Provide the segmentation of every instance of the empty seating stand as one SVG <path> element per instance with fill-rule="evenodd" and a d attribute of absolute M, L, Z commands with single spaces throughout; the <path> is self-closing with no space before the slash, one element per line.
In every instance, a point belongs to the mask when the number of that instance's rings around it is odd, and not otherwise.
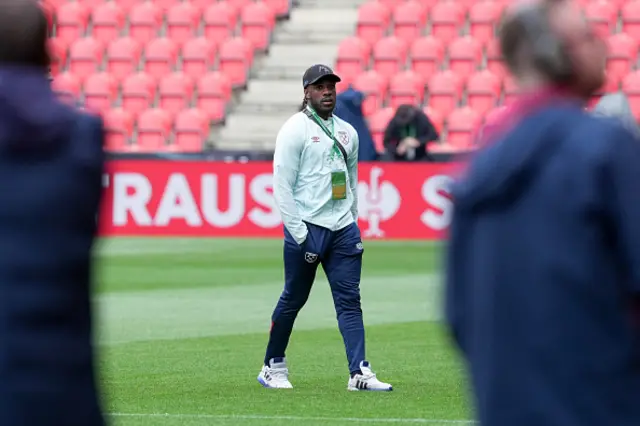
<path fill-rule="evenodd" d="M 502 64 L 496 38 L 498 25 L 510 0 L 370 0 L 360 6 L 353 36 L 341 41 L 335 63 L 336 71 L 345 79 L 339 86 L 339 91 L 351 86 L 368 94 L 363 106 L 378 148 L 382 147 L 382 134 L 397 105 L 405 103 L 417 105 L 427 113 L 441 134 L 442 145 L 433 148 L 442 151 L 474 148 L 471 136 L 480 124 L 510 101 L 515 95 L 515 86 L 506 73 Z M 601 93 L 622 90 L 628 95 L 635 115 L 640 119 L 640 72 L 637 68 L 640 39 L 640 0 L 580 0 L 586 16 L 609 45 L 608 81 Z"/>
<path fill-rule="evenodd" d="M 50 42 L 53 59 L 54 88 L 65 99 L 82 101 L 86 108 L 102 114 L 108 131 L 107 148 L 115 152 L 198 152 L 202 150 L 210 132 L 211 126 L 224 122 L 234 89 L 245 88 L 256 53 L 268 51 L 276 21 L 289 15 L 291 0 L 43 0 L 53 33 Z"/>

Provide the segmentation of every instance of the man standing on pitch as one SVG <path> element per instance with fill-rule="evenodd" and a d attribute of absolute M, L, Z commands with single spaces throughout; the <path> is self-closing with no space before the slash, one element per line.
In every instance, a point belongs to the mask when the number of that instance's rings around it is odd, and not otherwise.
<path fill-rule="evenodd" d="M 308 299 L 319 263 L 323 268 L 330 284 L 340 330 L 344 340 L 350 372 L 347 390 L 391 391 L 393 386 L 378 380 L 365 359 L 365 339 L 359 288 L 361 273 L 363 247 L 357 221 L 357 186 L 358 142 L 357 133 L 351 125 L 332 114 L 336 103 L 336 83 L 341 80 L 328 66 L 314 64 L 303 75 L 304 100 L 302 109 L 285 122 L 277 136 L 274 158 L 274 195 L 284 223 L 284 250 L 285 286 L 272 316 L 272 324 L 263 367 L 257 379 L 266 388 L 293 388 L 288 379 L 285 353 L 296 317 Z"/>

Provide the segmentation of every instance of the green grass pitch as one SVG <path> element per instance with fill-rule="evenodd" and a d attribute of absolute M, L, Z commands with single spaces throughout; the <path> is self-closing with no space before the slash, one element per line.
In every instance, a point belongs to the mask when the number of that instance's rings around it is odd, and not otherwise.
<path fill-rule="evenodd" d="M 380 378 L 395 385 L 392 393 L 347 392 L 348 373 L 346 359 L 325 274 L 320 269 L 310 299 L 298 318 L 287 354 L 293 390 L 263 389 L 256 380 L 262 362 L 272 310 L 283 287 L 282 244 L 281 240 L 229 239 L 114 238 L 101 241 L 97 247 L 96 325 L 101 388 L 111 424 L 121 426 L 288 425 L 417 424 L 443 425 L 470 424 L 468 393 L 461 364 L 440 323 L 441 313 L 440 249 L 437 243 L 366 241 L 361 289 L 367 340 L 367 357 Z"/>

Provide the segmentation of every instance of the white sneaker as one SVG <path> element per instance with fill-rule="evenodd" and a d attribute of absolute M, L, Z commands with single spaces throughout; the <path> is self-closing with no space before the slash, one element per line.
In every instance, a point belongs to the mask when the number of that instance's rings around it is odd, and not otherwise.
<path fill-rule="evenodd" d="M 264 366 L 256 379 L 266 388 L 270 388 L 289 389 L 294 388 L 288 379 L 288 371 L 285 358 L 281 358 L 276 363 L 274 358 L 269 361 L 269 366 Z"/>
<path fill-rule="evenodd" d="M 357 374 L 349 378 L 347 390 L 352 391 L 392 391 L 392 385 L 387 383 L 382 382 L 377 379 L 376 374 L 371 371 L 370 364 L 366 361 L 360 362 L 360 368 L 363 374 Z"/>

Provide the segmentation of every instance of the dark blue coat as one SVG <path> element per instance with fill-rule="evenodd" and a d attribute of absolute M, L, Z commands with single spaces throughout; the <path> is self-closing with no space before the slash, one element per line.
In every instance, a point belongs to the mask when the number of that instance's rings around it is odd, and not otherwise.
<path fill-rule="evenodd" d="M 359 146 L 358 161 L 374 161 L 378 159 L 378 155 L 375 146 L 369 127 L 362 111 L 362 103 L 364 99 L 364 94 L 352 88 L 350 88 L 337 96 L 336 105 L 334 112 L 335 115 L 352 125 L 358 134 Z"/>
<path fill-rule="evenodd" d="M 102 190 L 101 179 L 103 168 L 103 125 L 99 118 L 84 114 L 58 102 L 41 70 L 0 68 L 0 182 L 4 183 L 0 196 L 0 425 L 6 426 L 101 426 L 103 422 L 97 395 L 92 337 L 91 284 L 91 251 L 96 231 L 96 217 Z"/>
<path fill-rule="evenodd" d="M 640 141 L 613 119 L 592 117 L 578 105 L 555 105 L 534 112 L 472 160 L 467 175 L 453 187 L 454 207 L 447 264 L 446 319 L 469 366 L 479 421 L 486 426 L 640 426 L 640 330 L 632 319 L 640 291 Z"/>

